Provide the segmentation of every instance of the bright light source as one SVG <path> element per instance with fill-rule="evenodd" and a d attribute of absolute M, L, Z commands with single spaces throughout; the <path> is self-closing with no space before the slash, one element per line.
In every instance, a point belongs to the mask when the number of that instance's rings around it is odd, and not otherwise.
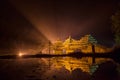
<path fill-rule="evenodd" d="M 20 53 L 17 55 L 21 57 L 21 56 L 24 54 Z"/>

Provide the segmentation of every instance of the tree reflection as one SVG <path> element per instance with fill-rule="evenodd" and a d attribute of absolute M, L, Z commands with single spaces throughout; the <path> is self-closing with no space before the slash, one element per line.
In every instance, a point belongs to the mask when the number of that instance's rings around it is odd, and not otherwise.
<path fill-rule="evenodd" d="M 86 72 L 83 72 L 80 68 L 76 68 L 76 69 L 72 71 L 71 76 L 72 77 L 71 80 L 90 80 L 90 74 Z"/>
<path fill-rule="evenodd" d="M 92 78 L 94 80 L 105 80 L 104 78 L 109 76 L 118 77 L 116 76 L 117 74 L 117 73 L 115 69 L 116 69 L 116 66 L 111 59 L 103 58 L 96 58 L 96 63 L 93 65 L 91 60 L 93 59 L 90 57 L 86 57 L 79 59 L 68 57 L 60 57 L 54 58 L 56 57 L 50 59 L 51 65 L 48 70 L 44 73 L 42 79 L 45 80 L 90 80 Z M 97 66 L 93 73 L 91 75 L 91 68 L 89 67 L 94 66 L 96 65 Z M 110 78 L 108 79 L 112 79 L 112 77 Z M 110 74 L 107 74 L 108 73 Z M 101 79 L 98 79 L 99 78 Z"/>
<path fill-rule="evenodd" d="M 105 62 L 99 65 L 99 67 L 95 73 L 93 73 L 92 78 L 94 80 L 120 80 L 120 74 L 117 70 L 117 64 L 116 63 L 111 61 L 106 61 L 108 62 Z"/>

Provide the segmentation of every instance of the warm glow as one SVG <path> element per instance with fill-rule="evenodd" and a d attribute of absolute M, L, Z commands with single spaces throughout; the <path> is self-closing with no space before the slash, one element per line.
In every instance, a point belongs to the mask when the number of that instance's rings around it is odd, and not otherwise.
<path fill-rule="evenodd" d="M 89 72 L 89 65 L 93 64 L 91 62 L 92 59 L 90 57 L 89 61 L 85 62 L 88 58 L 86 58 L 83 60 L 82 61 L 74 58 L 67 57 L 65 58 L 54 58 L 52 62 L 54 63 L 55 67 L 56 68 L 60 68 L 64 66 L 65 68 L 71 72 L 76 69 L 78 68 L 82 69 L 83 72 Z M 85 60 L 85 61 L 84 62 L 84 60 Z"/>
<path fill-rule="evenodd" d="M 54 45 L 52 46 L 54 54 L 56 54 L 67 53 L 65 54 L 76 52 L 90 53 L 94 52 L 92 50 L 92 45 L 94 45 L 94 49 L 96 53 L 104 53 L 109 51 L 111 49 L 104 46 L 97 44 L 97 40 L 93 37 L 90 35 L 86 35 L 82 37 L 78 40 L 76 40 L 70 37 L 70 36 L 64 41 L 59 40 L 52 44 Z"/>
<path fill-rule="evenodd" d="M 86 57 L 79 59 L 68 57 L 61 58 L 63 57 L 60 58 L 60 57 L 57 58 L 52 58 L 50 63 L 54 65 L 54 69 L 59 69 L 63 67 L 71 72 L 74 71 L 74 70 L 79 68 L 80 69 L 84 72 L 86 72 L 90 73 L 91 69 L 90 71 L 91 68 L 90 68 L 92 65 L 93 60 L 92 62 L 93 59 L 90 57 Z M 110 61 L 112 59 L 107 58 L 103 59 L 105 58 L 96 58 L 95 60 L 96 64 L 99 64 L 106 61 Z M 98 67 L 97 65 L 96 67 Z"/>
<path fill-rule="evenodd" d="M 18 56 L 21 56 L 19 57 L 23 56 L 23 53 L 19 53 Z"/>

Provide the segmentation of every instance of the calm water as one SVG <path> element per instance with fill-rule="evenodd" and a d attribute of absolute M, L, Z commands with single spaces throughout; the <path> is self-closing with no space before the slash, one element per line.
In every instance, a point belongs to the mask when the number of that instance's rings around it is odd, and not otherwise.
<path fill-rule="evenodd" d="M 95 63 L 93 64 L 92 58 L 88 57 L 86 57 L 79 59 L 68 57 L 56 57 L 52 58 L 38 58 L 20 59 L 1 59 L 0 62 L 0 80 L 120 80 L 119 75 L 120 77 L 120 65 L 116 63 L 111 59 L 107 58 L 97 58 L 95 59 Z"/>

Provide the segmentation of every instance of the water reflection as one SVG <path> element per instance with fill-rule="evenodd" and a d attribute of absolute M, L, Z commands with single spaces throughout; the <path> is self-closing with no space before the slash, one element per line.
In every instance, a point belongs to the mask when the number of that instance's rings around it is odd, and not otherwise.
<path fill-rule="evenodd" d="M 88 80 L 90 79 L 90 75 L 94 73 L 97 69 L 95 68 L 98 68 L 98 65 L 104 62 L 109 61 L 113 61 L 109 58 L 96 58 L 95 60 L 95 64 L 92 63 L 93 58 L 89 57 L 84 57 L 80 59 L 69 57 L 56 57 L 48 59 L 43 58 L 43 59 L 48 67 L 48 70 L 44 73 L 42 77 L 43 79 L 44 80 L 54 80 L 52 79 L 59 80 L 75 80 L 77 79 Z"/>
<path fill-rule="evenodd" d="M 49 65 L 50 70 L 51 68 L 56 69 L 62 68 L 63 67 L 69 71 L 71 72 L 72 71 L 76 69 L 76 68 L 80 68 L 83 72 L 88 72 L 89 74 L 90 70 L 90 66 L 94 65 L 92 64 L 92 60 L 94 60 L 90 57 L 84 57 L 80 59 L 69 57 L 56 57 L 48 59 L 47 59 L 46 63 L 50 64 Z M 108 58 L 96 58 L 95 60 L 95 64 L 99 64 L 106 61 L 112 61 L 112 59 Z"/>
<path fill-rule="evenodd" d="M 7 60 L 0 59 L 0 64 L 3 64 L 0 67 L 0 80 L 91 80 L 91 77 L 94 80 L 120 80 L 120 69 L 120 65 L 115 63 L 114 61 L 108 58 L 95 58 L 95 62 L 93 65 L 92 60 L 94 60 L 90 57 L 84 57 L 80 59 L 69 57 L 56 57 L 52 58 L 37 58 L 21 59 L 23 58 L 17 59 L 5 59 Z M 118 77 L 119 74 L 119 79 Z M 117 67 L 118 65 L 119 67 Z M 112 77 L 109 77 L 110 76 Z"/>

